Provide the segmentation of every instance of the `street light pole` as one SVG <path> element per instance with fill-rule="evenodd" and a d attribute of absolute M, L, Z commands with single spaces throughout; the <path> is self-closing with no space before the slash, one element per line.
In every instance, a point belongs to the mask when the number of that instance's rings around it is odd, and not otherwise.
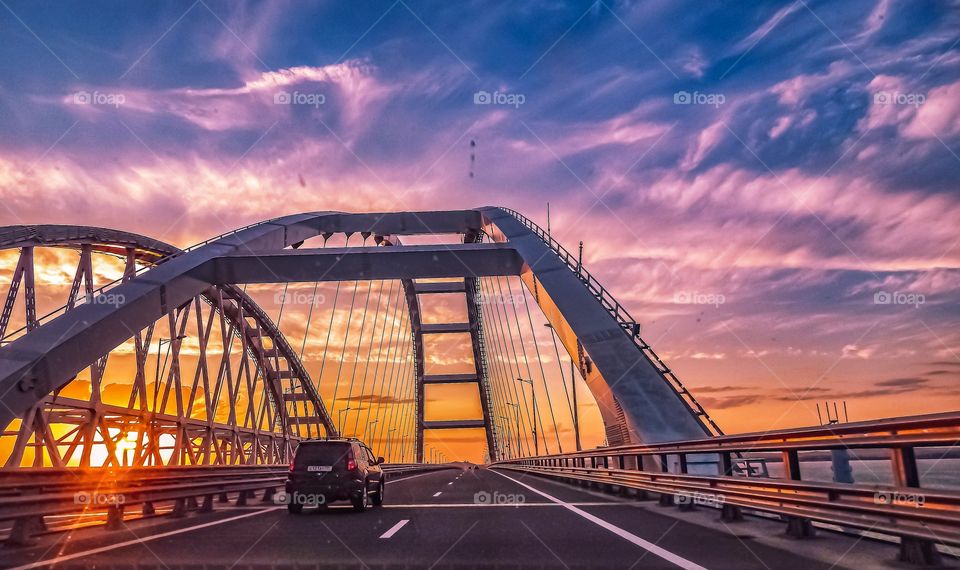
<path fill-rule="evenodd" d="M 343 432 L 343 428 L 342 421 L 344 413 L 350 411 L 353 407 L 346 407 L 338 412 L 338 429 L 342 438 L 346 436 Z"/>
<path fill-rule="evenodd" d="M 539 456 L 539 450 L 537 429 L 538 415 L 536 395 L 534 384 L 532 379 L 517 378 L 515 379 L 520 382 L 529 384 L 531 387 L 533 411 L 533 426 L 532 430 L 534 441 L 535 451 L 534 455 Z"/>
<path fill-rule="evenodd" d="M 510 428 L 509 427 L 510 420 L 505 416 L 499 413 L 498 416 L 504 423 L 503 424 L 506 438 L 506 442 L 507 452 L 508 459 L 513 459 L 512 449 L 511 442 L 512 437 Z"/>
<path fill-rule="evenodd" d="M 576 451 L 582 451 L 579 426 L 579 411 L 577 397 L 575 369 L 573 358 L 570 359 L 571 377 L 572 405 L 573 405 L 573 418 L 575 439 Z"/>
<path fill-rule="evenodd" d="M 386 457 L 389 462 L 390 457 L 390 453 L 392 448 L 392 439 L 390 435 L 392 432 L 396 431 L 396 428 L 393 428 L 387 431 L 387 442 Z"/>

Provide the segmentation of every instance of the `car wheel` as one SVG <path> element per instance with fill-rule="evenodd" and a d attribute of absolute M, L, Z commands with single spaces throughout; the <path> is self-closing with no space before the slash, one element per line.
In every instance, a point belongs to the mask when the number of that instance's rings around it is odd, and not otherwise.
<path fill-rule="evenodd" d="M 381 480 L 376 494 L 373 499 L 373 504 L 376 506 L 380 506 L 383 504 L 384 498 L 385 482 Z"/>
<path fill-rule="evenodd" d="M 291 514 L 301 514 L 303 507 L 303 505 L 298 503 L 289 503 L 287 506 L 288 512 Z"/>
<path fill-rule="evenodd" d="M 365 487 L 362 492 L 358 497 L 354 497 L 352 500 L 353 507 L 356 512 L 364 512 L 367 508 L 369 504 L 369 492 Z"/>

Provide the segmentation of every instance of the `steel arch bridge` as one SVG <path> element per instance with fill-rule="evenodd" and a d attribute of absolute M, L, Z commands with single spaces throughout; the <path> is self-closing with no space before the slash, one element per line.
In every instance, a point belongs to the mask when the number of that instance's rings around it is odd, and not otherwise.
<path fill-rule="evenodd" d="M 299 353 L 281 332 L 282 309 L 275 321 L 245 291 L 247 285 L 337 282 L 352 281 L 397 280 L 405 310 L 389 358 L 402 363 L 413 381 L 411 457 L 424 461 L 424 431 L 483 427 L 490 459 L 522 453 L 519 442 L 509 451 L 510 431 L 523 429 L 524 420 L 517 411 L 515 422 L 496 411 L 509 403 L 493 389 L 498 373 L 495 353 L 514 349 L 491 333 L 499 320 L 481 300 L 493 291 L 484 279 L 518 276 L 599 405 L 608 444 L 655 443 L 723 434 L 693 396 L 640 336 L 638 322 L 569 253 L 538 226 L 512 209 L 486 207 L 471 210 L 381 213 L 310 212 L 267 220 L 224 234 L 184 250 L 140 235 L 99 228 L 68 226 L 16 226 L 0 229 L 0 249 L 20 249 L 0 321 L 0 442 L 7 469 L 23 466 L 230 465 L 286 462 L 298 439 L 339 434 L 331 409 L 321 395 L 320 376 L 313 380 L 303 363 L 306 335 Z M 44 249 L 79 251 L 79 259 L 65 304 L 48 315 L 39 317 L 35 257 Z M 436 421 L 425 420 L 425 386 L 433 384 L 475 384 L 483 418 Z M 469 374 L 427 374 L 425 364 L 427 338 L 452 334 L 468 335 L 474 363 Z M 466 322 L 426 323 L 421 320 L 421 298 L 435 294 L 461 294 L 467 306 Z M 124 346 L 135 362 L 135 376 L 119 399 L 102 380 L 106 368 Z M 119 266 L 120 278 L 95 289 L 95 260 Z M 407 245 L 404 236 L 457 236 L 454 244 Z M 7 331 L 21 299 L 23 327 Z M 153 380 L 148 377 L 150 349 L 157 342 Z M 326 247 L 333 235 L 345 237 L 344 247 Z M 362 236 L 362 246 L 348 246 L 352 235 Z M 106 450 L 102 458 L 91 457 L 97 444 Z M 184 360 L 194 361 L 193 374 L 185 373 Z M 529 421 L 536 443 L 537 415 Z M 304 247 L 310 241 L 322 240 L 322 247 Z M 357 355 L 364 340 L 361 322 Z"/>

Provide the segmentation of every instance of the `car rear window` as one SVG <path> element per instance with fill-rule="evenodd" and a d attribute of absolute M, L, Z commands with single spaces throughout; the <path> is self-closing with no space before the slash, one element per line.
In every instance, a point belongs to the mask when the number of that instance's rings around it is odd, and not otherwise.
<path fill-rule="evenodd" d="M 311 444 L 305 443 L 299 446 L 296 452 L 295 459 L 295 467 L 307 465 L 335 465 L 347 456 L 351 449 L 350 443 L 315 443 Z"/>

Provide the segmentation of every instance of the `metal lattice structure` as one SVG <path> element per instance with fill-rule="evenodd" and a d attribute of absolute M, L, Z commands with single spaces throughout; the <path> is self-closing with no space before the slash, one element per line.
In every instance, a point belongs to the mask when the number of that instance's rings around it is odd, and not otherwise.
<path fill-rule="evenodd" d="M 494 416 L 499 402 L 490 377 L 497 345 L 488 337 L 486 310 L 478 300 L 484 278 L 519 277 L 597 400 L 610 444 L 670 441 L 720 433 L 703 408 L 639 336 L 637 322 L 545 233 L 520 214 L 496 207 L 472 210 L 365 214 L 317 212 L 286 216 L 247 226 L 183 251 L 142 236 L 110 230 L 59 226 L 9 227 L 0 232 L 0 249 L 20 248 L 20 259 L 12 278 L 0 326 L 4 334 L 22 288 L 25 304 L 25 327 L 4 336 L 0 354 L 0 423 L 16 441 L 6 466 L 22 466 L 27 449 L 32 451 L 34 465 L 56 465 L 91 464 L 90 450 L 95 442 L 106 446 L 111 463 L 120 464 L 116 449 L 124 440 L 133 442 L 130 465 L 282 463 L 300 438 L 337 434 L 336 426 L 301 360 L 272 320 L 242 289 L 246 284 L 400 280 L 406 302 L 415 400 L 415 460 L 424 461 L 424 430 L 484 428 L 488 457 L 498 458 L 508 426 Z M 49 316 L 37 318 L 33 250 L 47 246 L 79 251 L 79 262 L 66 304 Z M 427 421 L 424 416 L 424 386 L 449 383 L 476 385 L 484 417 L 451 421 Z M 475 370 L 465 374 L 425 374 L 424 335 L 469 334 Z M 137 368 L 126 403 L 105 403 L 100 379 L 113 351 L 126 343 L 132 345 Z M 437 293 L 462 293 L 469 315 L 466 322 L 423 324 L 420 319 L 419 296 Z M 94 290 L 93 254 L 121 257 L 125 261 L 121 279 Z M 161 367 L 157 351 L 157 377 L 151 386 L 144 366 L 152 342 L 157 337 L 169 349 L 169 369 Z M 311 238 L 327 240 L 335 234 L 364 236 L 362 247 L 302 247 Z M 403 245 L 401 235 L 460 235 L 458 244 Z M 197 361 L 192 378 L 182 374 L 183 348 L 191 333 L 196 337 Z M 68 397 L 71 384 L 89 375 L 89 398 Z M 73 426 L 59 434 L 49 428 L 52 424 Z M 211 337 L 220 339 L 218 351 L 211 351 Z M 195 404 L 200 394 L 205 400 L 198 410 Z"/>
<path fill-rule="evenodd" d="M 30 451 L 29 465 L 38 466 L 91 465 L 91 452 L 97 443 L 106 447 L 105 467 L 123 461 L 131 466 L 158 465 L 275 463 L 284 459 L 293 440 L 333 432 L 331 421 L 300 359 L 273 322 L 251 298 L 232 284 L 207 288 L 132 335 L 137 372 L 128 390 L 105 401 L 104 395 L 111 387 L 101 383 L 111 353 L 100 354 L 88 363 L 86 396 L 76 393 L 80 390 L 54 390 L 26 410 L 17 428 L 3 434 L 15 438 L 5 463 L 8 468 L 24 464 L 25 452 Z M 44 320 L 56 319 L 82 307 L 117 301 L 113 293 L 94 291 L 94 262 L 102 256 L 115 256 L 123 260 L 123 275 L 114 285 L 126 284 L 137 276 L 138 266 L 146 270 L 181 252 L 175 247 L 140 235 L 99 228 L 72 226 L 12 226 L 0 233 L 0 249 L 20 248 L 19 258 L 7 296 L 0 325 L 4 345 L 10 344 L 40 326 L 36 311 L 38 293 L 34 275 L 35 252 L 42 248 L 65 248 L 79 252 L 77 267 L 65 304 Z M 199 355 L 192 378 L 184 376 L 180 351 L 188 337 L 195 342 Z M 5 334 L 21 288 L 26 315 L 24 328 Z M 158 345 L 156 374 L 151 388 L 145 371 L 149 348 L 155 339 Z M 187 404 L 202 392 L 205 402 L 200 410 Z M 219 341 L 219 355 L 207 354 L 211 340 Z M 160 367 L 160 348 L 165 345 L 167 349 Z M 126 448 L 118 459 L 117 445 Z"/>

